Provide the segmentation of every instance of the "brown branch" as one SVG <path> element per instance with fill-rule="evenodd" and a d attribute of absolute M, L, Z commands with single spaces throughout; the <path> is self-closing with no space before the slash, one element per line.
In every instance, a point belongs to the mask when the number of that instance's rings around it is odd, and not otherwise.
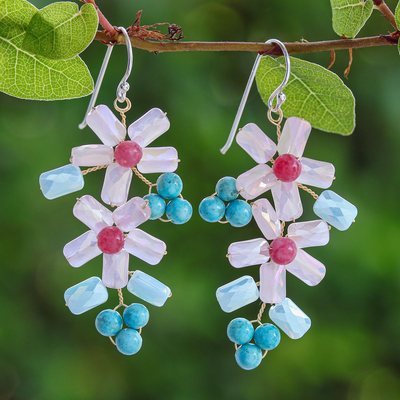
<path fill-rule="evenodd" d="M 375 9 L 379 10 L 384 16 L 391 24 L 396 30 L 398 29 L 397 26 L 393 12 L 389 9 L 384 0 L 373 0 L 375 7 Z"/>

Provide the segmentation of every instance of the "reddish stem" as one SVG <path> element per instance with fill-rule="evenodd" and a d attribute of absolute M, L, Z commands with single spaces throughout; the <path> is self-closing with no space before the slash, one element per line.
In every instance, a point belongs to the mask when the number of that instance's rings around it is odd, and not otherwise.
<path fill-rule="evenodd" d="M 99 21 L 99 22 L 103 28 L 104 28 L 106 33 L 112 38 L 117 34 L 115 33 L 117 33 L 115 29 L 110 23 L 101 11 L 97 5 L 96 6 L 95 0 L 80 0 L 85 3 L 89 3 L 93 4 L 96 9 L 98 15 Z"/>

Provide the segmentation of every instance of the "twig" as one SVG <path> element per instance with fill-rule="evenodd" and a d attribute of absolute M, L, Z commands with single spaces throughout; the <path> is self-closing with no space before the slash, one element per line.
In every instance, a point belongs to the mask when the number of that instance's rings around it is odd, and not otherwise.
<path fill-rule="evenodd" d="M 380 11 L 396 30 L 398 30 L 397 26 L 393 12 L 389 9 L 384 0 L 373 0 L 375 6 L 374 8 Z"/>

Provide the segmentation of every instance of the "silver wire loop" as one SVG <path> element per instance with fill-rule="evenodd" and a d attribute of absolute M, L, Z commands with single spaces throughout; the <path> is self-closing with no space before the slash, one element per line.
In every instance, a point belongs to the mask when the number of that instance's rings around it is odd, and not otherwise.
<path fill-rule="evenodd" d="M 132 69 L 133 61 L 133 54 L 132 47 L 128 33 L 124 27 L 117 28 L 122 31 L 124 35 L 127 51 L 128 58 L 126 71 L 123 77 L 118 86 L 116 91 L 117 99 L 120 103 L 124 102 L 126 98 L 126 94 L 130 87 L 127 81 L 130 75 Z"/>

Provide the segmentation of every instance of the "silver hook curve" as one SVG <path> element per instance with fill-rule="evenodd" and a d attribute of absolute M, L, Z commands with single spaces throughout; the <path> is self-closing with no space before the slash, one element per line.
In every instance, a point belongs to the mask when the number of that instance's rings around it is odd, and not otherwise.
<path fill-rule="evenodd" d="M 285 95 L 282 91 L 289 81 L 291 64 L 290 63 L 290 58 L 287 50 L 284 44 L 280 41 L 276 39 L 271 39 L 265 42 L 265 44 L 278 44 L 285 58 L 286 68 L 284 79 L 278 87 L 271 95 L 268 101 L 268 108 L 277 113 L 286 99 Z M 259 65 L 261 60 L 265 55 L 258 54 L 255 61 L 238 109 L 234 122 L 227 141 L 223 148 L 220 150 L 222 154 L 225 154 L 231 146 L 233 142 L 243 111 L 253 82 Z M 277 99 L 276 106 L 273 106 L 273 102 L 275 98 Z"/>
<path fill-rule="evenodd" d="M 129 83 L 127 81 L 131 73 L 133 62 L 133 54 L 132 47 L 128 33 L 124 27 L 117 28 L 122 31 L 124 35 L 127 51 L 128 58 L 126 71 L 124 75 L 117 88 L 117 99 L 120 103 L 124 102 L 126 98 L 126 94 L 130 87 Z"/>

